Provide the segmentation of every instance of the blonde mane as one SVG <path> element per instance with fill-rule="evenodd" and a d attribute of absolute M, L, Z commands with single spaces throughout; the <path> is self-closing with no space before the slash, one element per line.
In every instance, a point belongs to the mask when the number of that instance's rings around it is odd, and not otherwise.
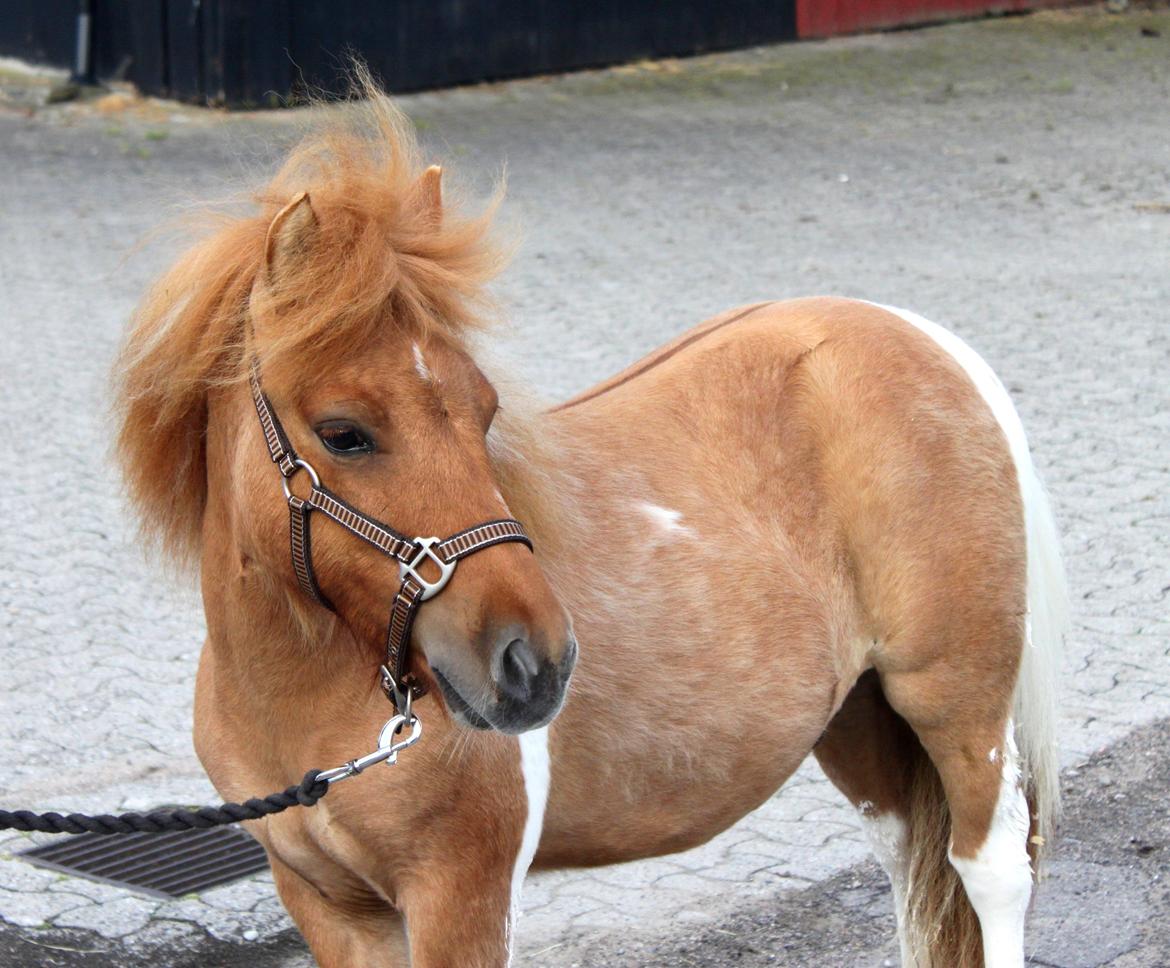
<path fill-rule="evenodd" d="M 464 216 L 445 205 L 440 215 L 423 180 L 419 149 L 409 120 L 359 71 L 356 87 L 366 99 L 303 140 L 254 200 L 251 215 L 214 215 L 214 231 L 191 247 L 152 288 L 136 311 L 115 371 L 119 431 L 116 448 L 133 498 L 141 513 L 146 532 L 178 559 L 190 559 L 197 550 L 206 488 L 205 430 L 208 390 L 244 379 L 247 361 L 243 352 L 252 287 L 263 267 L 266 231 L 275 214 L 299 192 L 308 191 L 319 225 L 316 241 L 296 273 L 262 289 L 265 309 L 282 315 L 281 331 L 265 344 L 265 359 L 282 358 L 286 365 L 319 368 L 329 354 L 360 347 L 387 324 L 461 340 L 468 330 L 481 326 L 489 304 L 483 285 L 501 268 L 502 255 L 488 235 L 500 192 L 481 215 Z"/>

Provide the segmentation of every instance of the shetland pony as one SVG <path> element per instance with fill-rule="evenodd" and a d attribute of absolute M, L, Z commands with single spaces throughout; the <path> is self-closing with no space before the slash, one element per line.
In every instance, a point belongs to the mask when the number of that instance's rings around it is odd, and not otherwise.
<path fill-rule="evenodd" d="M 259 196 L 254 214 L 228 218 L 165 274 L 139 308 L 119 364 L 120 458 L 145 523 L 174 557 L 198 561 L 208 628 L 196 683 L 195 748 L 220 793 L 234 799 L 285 786 L 306 772 L 364 753 L 389 711 L 376 676 L 389 601 L 400 579 L 389 561 L 317 515 L 311 526 L 316 576 L 334 611 L 304 595 L 289 559 L 288 512 L 247 390 L 253 358 L 291 442 L 337 494 L 409 535 L 449 534 L 492 516 L 521 519 L 536 545 L 503 544 L 463 561 L 444 592 L 422 606 L 413 630 L 412 674 L 430 690 L 413 705 L 427 733 L 392 769 L 377 768 L 338 787 L 318 805 L 248 825 L 267 850 L 279 893 L 322 966 L 500 967 L 509 963 L 519 888 L 529 867 L 609 864 L 686 849 L 706 841 L 771 797 L 810 752 L 857 810 L 893 886 L 904 965 L 1020 967 L 1034 864 L 1059 811 L 1052 700 L 1064 594 L 1055 525 L 1010 399 L 987 365 L 956 337 L 912 313 L 837 297 L 763 303 L 721 313 L 576 399 L 539 411 L 498 392 L 474 361 L 473 335 L 488 315 L 483 286 L 500 265 L 485 213 L 471 218 L 443 200 L 438 167 L 424 168 L 406 123 L 386 99 L 369 89 L 368 126 L 343 123 L 305 140 Z M 527 643 L 518 671 L 553 663 L 567 672 L 552 693 L 500 710 L 509 675 L 500 643 Z"/>

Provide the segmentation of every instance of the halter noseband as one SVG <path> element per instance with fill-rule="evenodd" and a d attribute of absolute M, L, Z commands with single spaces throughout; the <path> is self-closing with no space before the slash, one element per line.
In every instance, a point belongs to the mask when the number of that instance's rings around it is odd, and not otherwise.
<path fill-rule="evenodd" d="M 385 662 L 380 667 L 382 689 L 398 711 L 409 719 L 411 699 L 424 693 L 423 687 L 406 671 L 413 620 L 421 603 L 440 593 L 450 579 L 459 560 L 485 548 L 507 542 L 520 542 L 532 549 L 532 543 L 520 523 L 512 519 L 493 520 L 461 531 L 443 540 L 433 537 L 408 538 L 389 526 L 353 508 L 323 485 L 310 463 L 298 457 L 261 385 L 258 361 L 252 360 L 249 379 L 253 400 L 270 455 L 282 475 L 282 484 L 290 515 L 290 546 L 293 567 L 302 591 L 331 612 L 336 609 L 320 589 L 313 569 L 310 535 L 310 514 L 317 510 L 398 563 L 401 584 L 393 601 L 387 631 Z M 301 499 L 290 490 L 290 480 L 302 469 L 308 476 L 312 487 L 307 497 Z M 428 560 L 439 569 L 439 577 L 432 582 L 422 576 L 419 569 Z"/>

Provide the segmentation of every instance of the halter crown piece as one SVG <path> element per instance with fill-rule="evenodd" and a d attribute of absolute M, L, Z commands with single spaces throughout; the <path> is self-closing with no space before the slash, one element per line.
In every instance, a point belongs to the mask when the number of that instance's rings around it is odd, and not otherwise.
<path fill-rule="evenodd" d="M 320 589 L 313 569 L 310 533 L 310 514 L 316 510 L 399 563 L 400 586 L 392 602 L 387 632 L 385 661 L 380 668 L 382 689 L 400 714 L 411 720 L 411 699 L 423 695 L 424 689 L 407 671 L 412 624 L 420 604 L 438 594 L 448 583 L 459 560 L 498 543 L 520 542 L 532 549 L 532 542 L 519 522 L 513 519 L 499 519 L 473 526 L 442 540 L 435 537 L 408 538 L 391 527 L 355 509 L 325 487 L 313 467 L 297 455 L 261 385 L 258 361 L 253 357 L 249 379 L 252 396 L 270 456 L 282 476 L 282 484 L 290 515 L 290 543 L 292 563 L 302 591 L 324 607 L 335 612 L 334 606 Z M 302 499 L 293 493 L 288 482 L 303 469 L 312 484 L 309 494 Z M 426 580 L 419 570 L 428 561 L 439 569 L 438 579 Z"/>

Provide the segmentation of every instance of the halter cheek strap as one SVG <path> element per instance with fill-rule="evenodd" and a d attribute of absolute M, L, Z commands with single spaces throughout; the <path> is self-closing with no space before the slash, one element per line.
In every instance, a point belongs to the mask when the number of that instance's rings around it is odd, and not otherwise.
<path fill-rule="evenodd" d="M 330 611 L 336 609 L 319 587 L 312 565 L 310 515 L 316 510 L 399 563 L 400 586 L 393 600 L 386 637 L 385 660 L 380 669 L 383 689 L 399 711 L 408 716 L 411 699 L 423 694 L 423 688 L 407 673 L 410 638 L 416 613 L 421 603 L 437 595 L 452 577 L 458 560 L 494 545 L 509 542 L 520 542 L 532 549 L 532 543 L 520 523 L 512 519 L 493 520 L 461 531 L 443 540 L 433 537 L 411 539 L 351 506 L 324 486 L 312 465 L 298 457 L 261 385 L 258 362 L 252 359 L 249 380 L 253 400 L 271 458 L 282 475 L 282 484 L 290 515 L 290 548 L 293 567 L 302 591 Z M 302 470 L 308 475 L 312 487 L 307 497 L 301 498 L 293 493 L 288 482 Z M 427 562 L 440 573 L 436 580 L 425 579 L 420 570 Z"/>

